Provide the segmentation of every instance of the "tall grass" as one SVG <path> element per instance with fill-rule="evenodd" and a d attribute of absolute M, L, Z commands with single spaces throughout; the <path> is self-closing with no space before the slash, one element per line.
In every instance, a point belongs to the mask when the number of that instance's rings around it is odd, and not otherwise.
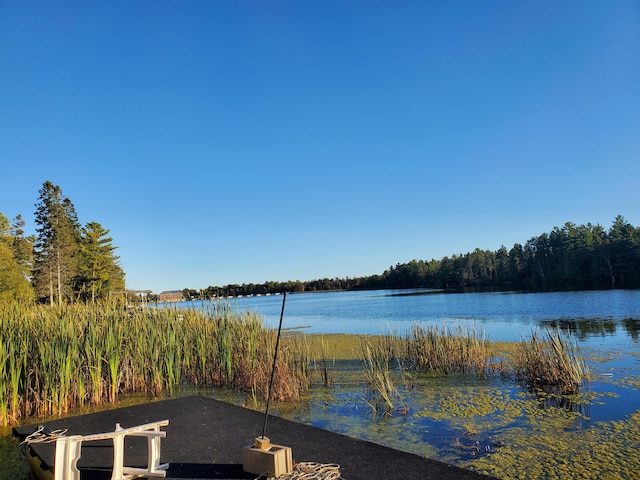
<path fill-rule="evenodd" d="M 265 398 L 275 342 L 275 333 L 263 327 L 260 316 L 247 312 L 241 313 L 222 303 L 215 303 L 200 310 L 154 309 L 130 310 L 121 303 L 106 302 L 94 305 L 26 306 L 12 303 L 0 305 L 0 425 L 14 423 L 25 417 L 61 414 L 76 406 L 115 402 L 121 392 L 170 393 L 182 384 L 235 388 L 253 394 L 258 398 Z M 272 394 L 279 400 L 295 399 L 309 387 L 309 366 L 300 364 L 308 358 L 303 345 L 298 349 L 291 347 L 279 352 Z"/>
<path fill-rule="evenodd" d="M 589 374 L 589 370 L 576 342 L 569 334 L 557 329 L 545 329 L 544 331 L 534 330 L 530 338 L 522 343 L 513 358 L 515 377 L 531 389 L 538 389 L 560 393 L 572 393 L 578 390 Z"/>
<path fill-rule="evenodd" d="M 399 339 L 392 335 L 384 335 L 363 340 L 361 344 L 363 369 L 364 377 L 368 387 L 367 395 L 365 400 L 376 414 L 390 414 L 397 410 L 403 413 L 407 413 L 407 407 L 396 385 L 391 369 L 394 362 L 399 362 L 397 355 Z"/>
<path fill-rule="evenodd" d="M 464 373 L 485 374 L 495 369 L 497 366 L 494 362 L 491 344 L 475 326 L 426 326 L 415 323 L 407 337 L 406 344 L 405 363 L 408 368 L 418 372 L 426 372 L 450 374 L 455 373 Z"/>

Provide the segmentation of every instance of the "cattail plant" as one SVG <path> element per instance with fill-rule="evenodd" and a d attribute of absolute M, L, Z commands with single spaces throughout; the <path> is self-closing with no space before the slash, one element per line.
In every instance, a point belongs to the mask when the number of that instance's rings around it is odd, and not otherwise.
<path fill-rule="evenodd" d="M 130 309 L 120 302 L 29 307 L 9 302 L 0 305 L 0 424 L 6 425 L 27 416 L 59 415 L 76 406 L 116 402 L 121 392 L 172 393 L 183 383 L 199 386 L 235 388 L 260 397 L 266 394 L 266 385 L 273 354 L 274 332 L 263 327 L 260 315 L 248 312 L 240 313 L 227 304 L 216 303 L 200 310 L 156 309 Z M 308 367 L 299 364 L 310 356 L 287 347 L 279 354 L 273 390 L 279 400 L 296 399 L 310 384 Z"/>

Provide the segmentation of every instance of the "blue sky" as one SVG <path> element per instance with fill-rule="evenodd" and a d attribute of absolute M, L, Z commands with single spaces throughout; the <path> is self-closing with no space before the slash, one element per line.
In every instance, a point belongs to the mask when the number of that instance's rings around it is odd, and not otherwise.
<path fill-rule="evenodd" d="M 170 1 L 48 2 L 1 0 L 0 9 L 0 211 L 10 218 L 22 213 L 31 232 L 39 188 L 49 179 L 73 201 L 82 224 L 93 221 L 110 230 L 130 289 L 160 290 L 378 274 L 393 264 L 521 243 L 566 222 L 599 224 L 608 228 L 617 214 L 640 226 L 640 4 L 636 1 L 317 1 Z"/>

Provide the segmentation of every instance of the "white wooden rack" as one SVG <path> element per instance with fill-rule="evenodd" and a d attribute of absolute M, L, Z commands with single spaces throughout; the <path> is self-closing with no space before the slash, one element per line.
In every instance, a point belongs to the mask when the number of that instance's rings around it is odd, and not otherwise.
<path fill-rule="evenodd" d="M 64 436 L 57 438 L 56 443 L 54 475 L 54 480 L 80 480 L 80 473 L 77 467 L 77 463 L 81 456 L 81 447 L 84 442 L 111 439 L 113 443 L 113 469 L 111 480 L 128 480 L 143 477 L 165 477 L 169 464 L 160 464 L 160 439 L 166 437 L 166 432 L 159 429 L 168 425 L 169 421 L 165 420 L 124 429 L 117 423 L 114 431 L 100 434 Z M 128 467 L 124 465 L 124 445 L 126 436 L 137 437 L 146 437 L 148 441 L 148 451 L 147 468 Z"/>

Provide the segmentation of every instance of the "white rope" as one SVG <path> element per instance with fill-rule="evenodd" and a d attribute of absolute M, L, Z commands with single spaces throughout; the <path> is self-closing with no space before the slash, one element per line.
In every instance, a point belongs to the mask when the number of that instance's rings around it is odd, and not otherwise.
<path fill-rule="evenodd" d="M 39 425 L 37 430 L 32 433 L 25 438 L 21 443 L 21 445 L 27 444 L 28 445 L 34 443 L 50 443 L 56 441 L 60 437 L 64 437 L 68 429 L 51 430 L 45 429 L 44 425 Z"/>
<path fill-rule="evenodd" d="M 286 473 L 276 477 L 269 477 L 269 480 L 338 480 L 342 478 L 339 471 L 340 466 L 336 464 L 322 464 L 314 462 L 301 462 L 294 465 L 292 472 Z"/>

